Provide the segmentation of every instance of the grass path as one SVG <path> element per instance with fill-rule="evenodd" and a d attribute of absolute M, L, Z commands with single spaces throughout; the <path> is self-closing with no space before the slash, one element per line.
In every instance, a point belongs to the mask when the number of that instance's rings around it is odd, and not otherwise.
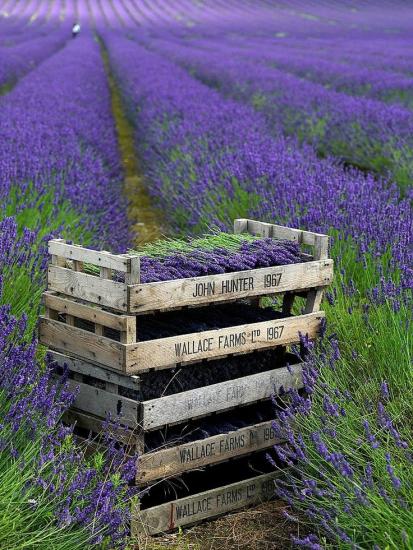
<path fill-rule="evenodd" d="M 103 43 L 99 40 L 103 60 L 108 79 L 111 96 L 113 114 L 117 133 L 120 152 L 125 176 L 124 187 L 124 192 L 129 203 L 128 214 L 134 236 L 134 242 L 136 246 L 161 238 L 165 231 L 162 212 L 154 207 L 150 196 L 146 189 L 143 176 L 141 172 L 138 159 L 136 154 L 134 136 L 135 129 L 125 113 L 121 93 L 111 70 L 107 51 Z"/>

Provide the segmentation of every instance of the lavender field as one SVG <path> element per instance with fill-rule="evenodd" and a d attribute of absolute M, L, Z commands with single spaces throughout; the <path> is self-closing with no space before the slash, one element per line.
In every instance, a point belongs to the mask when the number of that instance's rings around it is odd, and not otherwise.
<path fill-rule="evenodd" d="M 413 4 L 399 0 L 0 0 L 0 550 L 113 548 L 240 549 L 326 548 L 390 550 L 413 550 Z M 56 236 L 97 249 L 122 253 L 163 235 L 176 239 L 168 245 L 179 250 L 179 238 L 188 235 L 197 238 L 209 230 L 231 231 L 234 218 L 249 218 L 329 234 L 336 275 L 323 303 L 327 320 L 320 343 L 308 343 L 310 360 L 304 374 L 305 394 L 290 392 L 283 411 L 274 416 L 275 433 L 290 444 L 274 448 L 267 460 L 290 467 L 273 491 L 285 504 L 270 517 L 271 529 L 257 521 L 248 532 L 225 532 L 226 525 L 139 544 L 129 533 L 129 500 L 139 498 L 139 487 L 131 487 L 136 465 L 109 439 L 106 450 L 87 457 L 61 418 L 75 398 L 63 383 L 54 382 L 44 347 L 37 343 L 37 325 L 47 273 L 47 240 Z M 258 252 L 250 242 L 236 243 L 223 237 L 211 250 L 202 242 L 186 260 L 180 253 L 164 259 L 164 250 L 149 247 L 141 268 L 145 282 L 297 262 L 296 248 L 279 248 L 266 241 Z M 80 35 L 72 37 L 72 26 L 80 23 Z"/>

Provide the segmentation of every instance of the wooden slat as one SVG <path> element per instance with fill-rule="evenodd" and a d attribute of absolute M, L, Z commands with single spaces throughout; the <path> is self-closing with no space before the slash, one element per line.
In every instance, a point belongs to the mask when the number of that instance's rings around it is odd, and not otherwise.
<path fill-rule="evenodd" d="M 274 224 L 270 224 L 258 221 L 247 219 L 242 219 L 242 222 L 247 223 L 247 231 L 255 235 L 271 237 L 282 240 L 289 240 L 297 242 L 301 244 L 310 245 L 314 246 L 317 236 L 329 237 L 325 235 L 303 230 L 290 228 L 283 226 Z"/>
<path fill-rule="evenodd" d="M 131 256 L 130 263 L 130 270 L 125 276 L 125 282 L 129 285 L 139 284 L 140 282 L 140 257 L 138 256 Z"/>
<path fill-rule="evenodd" d="M 69 389 L 77 395 L 72 407 L 97 416 L 104 420 L 110 415 L 111 419 L 116 419 L 120 414 L 120 422 L 125 425 L 133 429 L 138 428 L 138 412 L 139 404 L 135 401 L 119 395 L 111 393 L 96 387 L 77 381 L 69 379 L 68 382 Z"/>
<path fill-rule="evenodd" d="M 304 310 L 305 314 L 316 312 L 320 310 L 324 292 L 323 293 L 323 289 L 317 289 L 309 292 L 307 296 L 306 303 Z"/>
<path fill-rule="evenodd" d="M 57 266 L 50 265 L 48 269 L 48 290 L 52 290 L 70 296 L 88 301 L 101 306 L 105 306 L 123 312 L 127 312 L 127 286 L 122 283 L 100 278 L 88 274 Z"/>
<path fill-rule="evenodd" d="M 118 255 L 112 254 L 106 251 L 97 251 L 82 247 L 78 245 L 70 245 L 59 239 L 49 240 L 49 254 L 55 255 L 72 260 L 79 261 L 106 268 L 113 269 L 117 271 L 126 272 L 130 270 L 130 255 Z"/>
<path fill-rule="evenodd" d="M 312 290 L 308 293 L 305 307 L 304 312 L 305 313 L 315 312 L 320 310 L 324 292 L 324 287 L 321 286 L 317 288 Z M 324 235 L 316 235 L 315 239 L 314 248 L 314 257 L 319 260 L 325 260 L 328 256 L 328 248 L 329 238 Z"/>
<path fill-rule="evenodd" d="M 321 320 L 324 316 L 323 311 L 309 314 L 235 326 L 222 329 L 217 329 L 141 342 L 126 345 L 126 373 L 138 373 L 152 368 L 169 367 L 178 363 L 182 364 L 194 361 L 199 361 L 209 358 L 216 358 L 229 354 L 248 352 L 272 348 L 277 346 L 300 342 L 299 333 L 307 334 L 311 340 L 317 336 Z"/>
<path fill-rule="evenodd" d="M 130 312 L 140 313 L 161 308 L 176 307 L 187 305 L 198 305 L 211 302 L 282 293 L 287 291 L 307 289 L 327 285 L 331 283 L 333 276 L 333 260 L 326 259 L 308 262 L 215 275 L 137 285 L 129 288 Z"/>
<path fill-rule="evenodd" d="M 248 224 L 246 219 L 237 219 L 235 220 L 234 221 L 234 232 L 235 234 L 239 234 L 247 232 L 248 228 Z"/>
<path fill-rule="evenodd" d="M 152 430 L 168 424 L 178 423 L 190 419 L 242 405 L 265 399 L 278 392 L 281 386 L 286 390 L 293 387 L 298 388 L 302 387 L 302 364 L 292 365 L 289 370 L 285 367 L 224 382 L 148 401 L 142 402 L 142 426 L 144 430 Z"/>
<path fill-rule="evenodd" d="M 52 292 L 46 292 L 43 294 L 45 306 L 60 313 L 66 313 L 70 315 L 120 331 L 127 331 L 131 322 L 136 324 L 136 317 L 119 314 L 111 313 L 97 307 L 80 303 L 72 299 L 60 296 Z"/>
<path fill-rule="evenodd" d="M 72 357 L 56 351 L 48 350 L 48 352 L 52 360 L 62 367 L 67 366 L 69 370 L 107 382 L 133 390 L 138 391 L 140 390 L 140 377 L 134 376 L 126 375 L 94 365 L 78 358 Z"/>
<path fill-rule="evenodd" d="M 132 535 L 136 536 L 140 533 L 156 534 L 193 524 L 205 519 L 214 517 L 246 507 L 258 504 L 263 501 L 273 498 L 275 494 L 274 480 L 279 476 L 280 472 L 272 472 L 218 488 L 143 510 L 132 508 Z"/>
<path fill-rule="evenodd" d="M 123 344 L 76 327 L 70 326 L 64 323 L 43 317 L 40 317 L 39 330 L 39 339 L 41 343 L 51 348 L 64 353 L 72 353 L 88 361 L 96 362 L 114 369 L 123 370 L 124 360 L 124 344 Z"/>
<path fill-rule="evenodd" d="M 109 268 L 105 267 L 101 267 L 100 270 L 100 277 L 102 278 L 111 280 L 113 276 L 113 270 Z"/>
<path fill-rule="evenodd" d="M 201 468 L 210 464 L 215 464 L 232 458 L 239 457 L 257 451 L 272 447 L 276 443 L 281 441 L 276 439 L 271 420 L 226 433 L 187 443 L 143 455 L 139 460 L 136 480 L 138 484 L 149 483 L 155 480 L 174 476 L 190 470 Z"/>
<path fill-rule="evenodd" d="M 62 418 L 65 423 L 70 425 L 74 424 L 78 427 L 92 432 L 95 434 L 100 434 L 103 430 L 102 426 L 106 420 L 76 409 L 71 408 L 71 409 L 65 412 Z M 123 444 L 130 446 L 136 446 L 138 442 L 138 438 L 131 429 L 105 424 L 105 431 L 109 426 L 110 433 L 112 437 Z"/>

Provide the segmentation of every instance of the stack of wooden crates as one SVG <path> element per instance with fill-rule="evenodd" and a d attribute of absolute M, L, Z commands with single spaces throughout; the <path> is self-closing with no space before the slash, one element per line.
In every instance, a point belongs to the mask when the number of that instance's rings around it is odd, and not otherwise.
<path fill-rule="evenodd" d="M 51 261 L 48 271 L 48 290 L 44 294 L 45 314 L 40 321 L 40 342 L 47 346 L 55 361 L 69 368 L 69 384 L 79 392 L 66 420 L 76 423 L 77 428 L 99 433 L 106 418 L 119 416 L 122 429 L 116 429 L 115 437 L 139 453 L 137 484 L 150 487 L 200 469 L 204 476 L 202 491 L 189 487 L 187 495 L 147 506 L 137 505 L 132 514 L 134 532 L 160 533 L 255 504 L 274 495 L 275 470 L 255 475 L 249 471 L 241 472 L 242 479 L 228 484 L 213 470 L 231 460 L 235 467 L 239 460 L 272 447 L 276 441 L 270 419 L 232 431 L 199 439 L 145 452 L 145 438 L 155 431 L 191 422 L 210 415 L 209 421 L 235 408 L 252 407 L 269 400 L 281 388 L 301 387 L 302 362 L 288 354 L 288 366 L 274 364 L 270 370 L 148 400 L 142 400 L 140 386 L 148 372 L 160 369 L 170 369 L 201 362 L 207 369 L 210 362 L 231 354 L 259 354 L 266 350 L 298 344 L 302 333 L 313 339 L 317 336 L 324 314 L 319 310 L 323 291 L 333 278 L 333 262 L 328 256 L 328 236 L 247 219 L 237 219 L 233 231 L 298 242 L 304 255 L 302 263 L 186 279 L 140 284 L 140 257 L 91 250 L 59 240 L 49 241 Z M 238 301 L 254 303 L 279 294 L 282 314 L 272 320 L 139 342 L 140 316 L 179 309 L 183 318 L 191 308 L 204 306 L 205 314 L 217 304 Z M 291 310 L 296 295 L 304 298 L 303 314 L 292 315 Z M 84 272 L 84 264 L 100 267 L 100 276 Z"/>

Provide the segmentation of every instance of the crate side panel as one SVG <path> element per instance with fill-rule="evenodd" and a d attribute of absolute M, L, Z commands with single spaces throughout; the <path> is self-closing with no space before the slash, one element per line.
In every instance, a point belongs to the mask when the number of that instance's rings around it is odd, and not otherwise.
<path fill-rule="evenodd" d="M 40 317 L 39 330 L 39 341 L 43 344 L 56 350 L 66 353 L 72 353 L 88 361 L 96 362 L 116 369 L 123 370 L 124 359 L 123 344 L 76 327 L 54 320 L 43 317 Z"/>
<path fill-rule="evenodd" d="M 58 266 L 50 265 L 48 269 L 48 290 L 52 290 L 66 295 L 84 300 L 101 306 L 105 306 L 121 312 L 127 312 L 127 286 L 126 284 L 102 278 Z"/>
<path fill-rule="evenodd" d="M 118 255 L 105 251 L 98 251 L 86 248 L 79 245 L 70 245 L 59 239 L 49 241 L 48 246 L 49 254 L 68 259 L 88 263 L 105 268 L 112 269 L 123 272 L 127 272 L 130 268 L 130 257 L 126 255 Z"/>
<path fill-rule="evenodd" d="M 222 274 L 161 282 L 142 284 L 130 287 L 130 310 L 137 313 L 162 308 L 171 308 L 244 298 L 254 296 L 266 295 L 295 290 L 307 289 L 330 284 L 333 276 L 333 260 L 328 260 L 308 262 Z"/>
<path fill-rule="evenodd" d="M 78 381 L 69 379 L 68 382 L 69 389 L 74 392 L 76 396 L 73 407 L 87 413 L 90 413 L 104 420 L 109 416 L 113 419 L 119 418 L 120 422 L 128 426 L 133 429 L 136 429 L 138 425 L 138 403 L 130 399 Z"/>
<path fill-rule="evenodd" d="M 268 349 L 283 345 L 299 342 L 299 333 L 306 334 L 312 339 L 317 336 L 320 327 L 321 319 L 325 316 L 321 311 L 316 313 L 230 327 L 223 329 L 212 330 L 141 342 L 126 346 L 126 371 L 130 373 L 137 373 L 152 368 L 173 366 L 178 363 L 182 364 L 230 354 L 250 352 L 257 350 Z"/>
<path fill-rule="evenodd" d="M 60 352 L 52 350 L 47 350 L 52 360 L 56 362 L 59 366 L 64 367 L 66 364 L 70 371 L 84 375 L 93 377 L 110 384 L 116 384 L 119 386 L 138 392 L 140 391 L 140 381 L 139 377 L 126 375 L 119 372 L 98 366 L 78 358 L 69 356 Z"/>
<path fill-rule="evenodd" d="M 142 403 L 142 425 L 144 430 L 152 430 L 168 424 L 177 423 L 190 419 L 268 398 L 279 391 L 281 385 L 285 389 L 302 387 L 302 363 L 290 367 L 289 369 L 285 367 L 224 382 L 148 401 Z"/>
<path fill-rule="evenodd" d="M 234 431 L 183 444 L 177 446 L 146 454 L 140 458 L 137 475 L 137 483 L 149 483 L 158 479 L 174 476 L 190 470 L 202 467 L 271 447 L 276 443 L 281 441 L 276 439 L 271 420 Z"/>
<path fill-rule="evenodd" d="M 263 501 L 273 498 L 275 493 L 274 481 L 279 475 L 278 471 L 262 475 L 188 497 L 157 506 L 141 511 L 133 508 L 132 531 L 134 535 L 144 531 L 148 534 L 155 534 L 170 531 L 180 527 L 193 524 L 206 519 L 215 517 L 246 507 L 258 504 Z"/>

